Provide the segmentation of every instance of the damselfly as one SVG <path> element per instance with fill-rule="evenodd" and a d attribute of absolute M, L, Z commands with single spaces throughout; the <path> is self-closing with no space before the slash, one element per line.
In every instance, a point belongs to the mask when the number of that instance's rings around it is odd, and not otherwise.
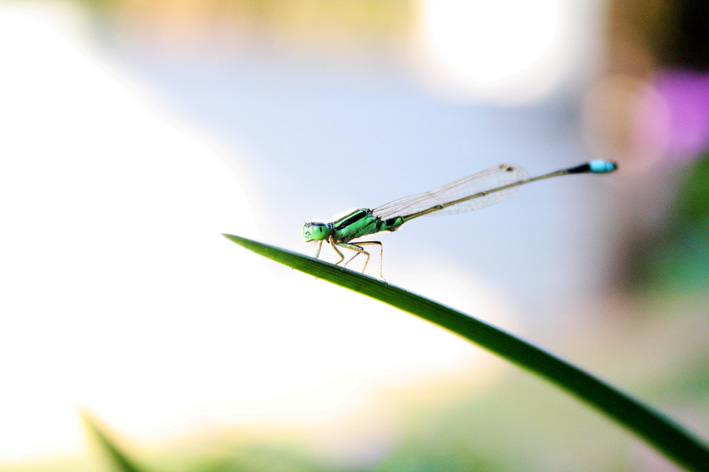
<path fill-rule="evenodd" d="M 616 163 L 602 160 L 595 160 L 578 166 L 560 170 L 531 178 L 523 168 L 509 164 L 502 164 L 436 188 L 430 191 L 399 199 L 373 209 L 360 208 L 335 221 L 329 223 L 315 222 L 306 223 L 303 228 L 305 242 L 318 241 L 318 246 L 315 258 L 319 257 L 323 242 L 328 241 L 340 258 L 338 265 L 346 258 L 337 247 L 355 251 L 354 255 L 344 264 L 344 268 L 358 255 L 363 254 L 367 257 L 362 273 L 366 270 L 371 255 L 362 248 L 366 245 L 378 245 L 380 249 L 380 275 L 383 279 L 383 247 L 380 241 L 352 241 L 358 238 L 384 231 L 394 231 L 410 220 L 426 215 L 442 215 L 462 213 L 482 208 L 499 202 L 512 196 L 521 185 L 558 176 L 584 173 L 603 174 L 615 171 L 618 167 Z"/>

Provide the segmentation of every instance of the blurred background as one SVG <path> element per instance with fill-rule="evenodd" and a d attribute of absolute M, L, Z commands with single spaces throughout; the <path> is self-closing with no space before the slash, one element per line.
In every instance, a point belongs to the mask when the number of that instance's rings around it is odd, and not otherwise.
<path fill-rule="evenodd" d="M 229 232 L 311 255 L 315 249 L 302 242 L 302 224 L 316 216 L 326 220 L 351 208 L 374 207 L 505 162 L 517 163 L 535 175 L 597 158 L 617 160 L 621 171 L 607 176 L 572 176 L 523 187 L 513 199 L 472 214 L 419 220 L 383 237 L 387 281 L 486 320 L 550 350 L 644 400 L 707 440 L 709 435 L 709 12 L 706 1 L 480 0 L 375 0 L 0 1 L 0 470 L 112 470 L 113 465 L 84 433 L 79 412 L 88 412 L 106 427 L 136 462 L 153 470 L 403 471 L 424 470 L 676 470 L 672 464 L 606 418 L 548 384 L 421 320 L 253 255 L 219 236 Z M 326 245 L 323 258 L 338 260 Z"/>

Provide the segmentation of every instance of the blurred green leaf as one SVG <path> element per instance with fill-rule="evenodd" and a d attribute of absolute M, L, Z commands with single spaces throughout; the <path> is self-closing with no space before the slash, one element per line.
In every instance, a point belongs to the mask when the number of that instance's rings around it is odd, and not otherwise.
<path fill-rule="evenodd" d="M 659 287 L 666 290 L 684 293 L 698 291 L 706 291 L 709 278 L 709 154 L 706 154 L 681 170 L 683 175 L 676 193 L 671 211 L 664 224 L 654 232 L 643 234 L 633 242 L 632 251 L 636 254 L 632 265 L 634 272 L 634 282 L 646 288 L 655 289 Z"/>
<path fill-rule="evenodd" d="M 698 158 L 688 170 L 688 174 L 678 192 L 673 224 L 687 226 L 701 224 L 709 219 L 709 152 L 702 157 Z"/>
<path fill-rule="evenodd" d="M 116 470 L 123 472 L 146 472 L 146 470 L 136 465 L 118 446 L 114 440 L 110 438 L 111 435 L 105 427 L 103 426 L 87 412 L 83 411 L 81 415 L 82 419 L 88 430 L 92 433 L 97 442 L 114 464 Z"/>
<path fill-rule="evenodd" d="M 709 449 L 698 439 L 668 418 L 644 404 L 569 363 L 558 358 L 535 346 L 484 322 L 423 297 L 373 278 L 317 259 L 237 236 L 225 234 L 228 239 L 252 251 L 293 268 L 381 301 L 447 329 L 552 382 L 590 404 L 644 438 L 649 443 L 672 459 L 688 468 L 696 470 L 706 470 L 709 463 Z"/>

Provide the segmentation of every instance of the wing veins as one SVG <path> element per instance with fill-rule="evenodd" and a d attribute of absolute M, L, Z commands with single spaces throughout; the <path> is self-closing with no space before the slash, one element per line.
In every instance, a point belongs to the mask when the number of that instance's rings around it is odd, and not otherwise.
<path fill-rule="evenodd" d="M 508 164 L 501 164 L 477 173 L 440 186 L 432 190 L 395 200 L 372 210 L 373 214 L 383 219 L 414 214 L 437 205 L 441 205 L 473 195 L 527 180 L 530 176 L 523 168 Z M 431 215 L 447 215 L 461 213 L 476 210 L 499 202 L 510 197 L 515 193 L 519 186 L 513 187 L 483 195 L 428 214 Z"/>

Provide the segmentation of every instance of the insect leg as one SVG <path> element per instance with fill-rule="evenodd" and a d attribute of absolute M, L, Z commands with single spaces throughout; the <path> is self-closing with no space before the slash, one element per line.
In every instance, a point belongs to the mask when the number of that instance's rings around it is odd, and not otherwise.
<path fill-rule="evenodd" d="M 378 245 L 380 248 L 380 277 L 383 281 L 384 280 L 383 273 L 383 246 L 381 242 L 377 241 L 366 241 L 364 242 L 357 242 L 357 245 Z M 368 255 L 367 263 L 369 260 L 369 254 L 364 251 L 361 251 Z M 366 262 L 365 264 L 365 270 L 366 268 Z M 358 255 L 357 253 L 355 256 Z M 351 261 L 354 257 L 350 260 Z M 363 271 L 364 273 L 364 268 Z"/>
<path fill-rule="evenodd" d="M 319 244 L 318 245 L 317 252 L 316 250 L 315 257 L 316 259 L 319 258 L 319 257 L 324 240 L 320 240 Z"/>
<path fill-rule="evenodd" d="M 340 257 L 341 259 L 335 265 L 339 265 L 345 258 L 343 254 L 337 249 L 337 246 L 347 247 L 343 245 L 335 242 L 333 236 L 331 235 L 329 239 L 329 241 L 332 245 L 333 248 Z"/>
<path fill-rule="evenodd" d="M 367 256 L 367 260 L 362 271 L 364 273 L 370 257 L 369 253 L 365 251 L 359 244 L 363 244 L 358 242 L 357 244 L 347 243 L 338 243 L 339 246 L 352 250 L 357 252 L 342 266 L 345 267 L 356 257 L 360 254 L 364 254 Z"/>

